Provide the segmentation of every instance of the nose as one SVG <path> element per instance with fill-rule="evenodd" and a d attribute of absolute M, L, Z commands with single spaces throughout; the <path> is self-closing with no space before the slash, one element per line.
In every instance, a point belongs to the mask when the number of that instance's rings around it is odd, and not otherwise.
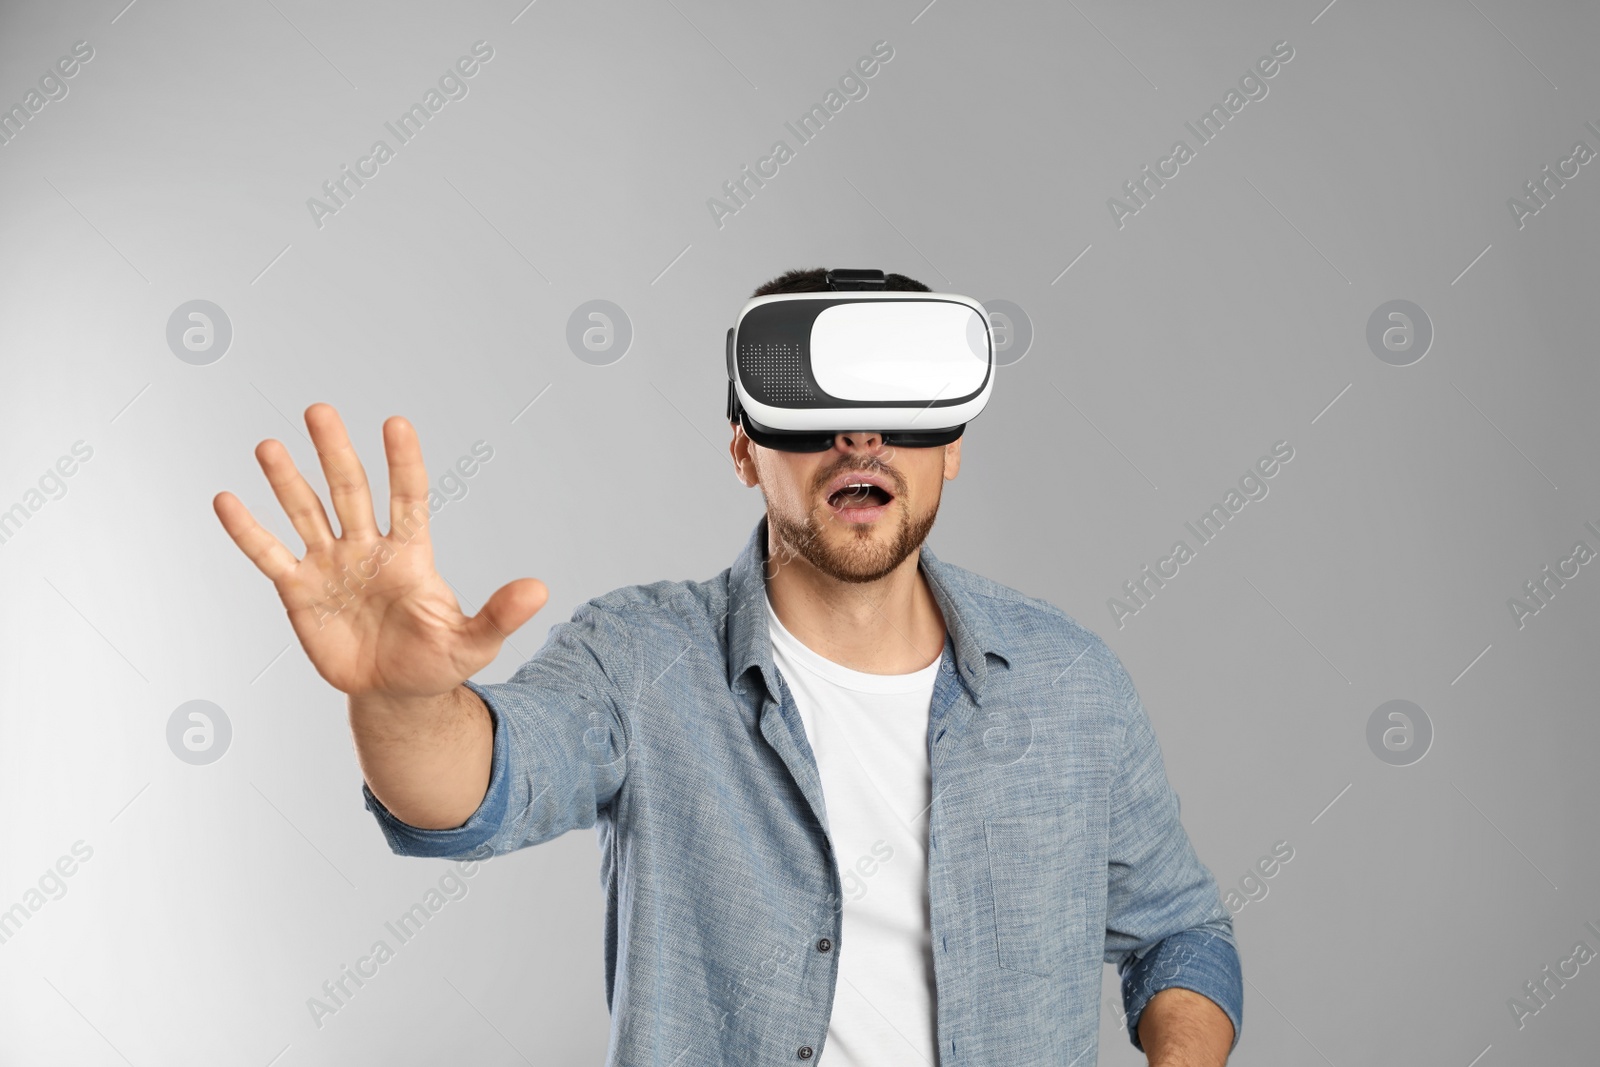
<path fill-rule="evenodd" d="M 879 431 L 846 431 L 836 434 L 834 442 L 835 450 L 843 453 L 862 452 L 875 455 L 883 446 L 883 437 Z"/>

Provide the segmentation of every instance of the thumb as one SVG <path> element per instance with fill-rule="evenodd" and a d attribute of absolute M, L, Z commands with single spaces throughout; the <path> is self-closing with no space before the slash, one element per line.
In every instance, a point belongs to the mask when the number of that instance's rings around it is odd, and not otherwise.
<path fill-rule="evenodd" d="M 523 625 L 544 606 L 548 599 L 548 588 L 538 579 L 525 578 L 513 581 L 501 587 L 487 601 L 477 615 L 468 620 L 466 634 L 469 641 L 481 650 L 488 652 L 491 659 L 506 637 Z"/>

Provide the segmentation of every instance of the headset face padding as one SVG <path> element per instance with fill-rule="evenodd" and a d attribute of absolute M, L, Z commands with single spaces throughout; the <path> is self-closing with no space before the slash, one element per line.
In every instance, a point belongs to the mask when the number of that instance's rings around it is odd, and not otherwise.
<path fill-rule="evenodd" d="M 776 431 L 762 427 L 750 418 L 748 412 L 740 412 L 739 424 L 754 443 L 773 450 L 793 452 L 820 452 L 833 448 L 838 433 L 847 431 Z M 928 432 L 878 431 L 885 447 L 896 448 L 917 448 L 940 447 L 961 437 L 965 428 L 963 424 L 950 429 Z"/>

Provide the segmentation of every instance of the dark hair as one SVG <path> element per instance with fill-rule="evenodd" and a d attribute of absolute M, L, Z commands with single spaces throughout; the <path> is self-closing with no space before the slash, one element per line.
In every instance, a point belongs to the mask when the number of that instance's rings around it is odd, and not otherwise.
<path fill-rule="evenodd" d="M 827 291 L 826 278 L 827 268 L 793 269 L 760 286 L 753 292 L 752 297 L 780 294 Z M 885 290 L 896 291 L 914 291 L 927 292 L 932 291 L 925 284 L 901 274 L 887 273 L 885 277 Z"/>

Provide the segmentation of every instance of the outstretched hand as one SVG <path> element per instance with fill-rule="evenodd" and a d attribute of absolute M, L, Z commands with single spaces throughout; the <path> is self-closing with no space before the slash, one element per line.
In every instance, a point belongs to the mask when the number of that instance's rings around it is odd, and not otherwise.
<path fill-rule="evenodd" d="M 507 635 L 526 623 L 546 602 L 549 590 L 538 579 L 517 579 L 496 590 L 475 617 L 463 614 L 451 589 L 434 567 L 429 531 L 428 480 L 416 432 L 406 419 L 394 415 L 382 425 L 390 485 L 390 528 L 386 535 L 378 531 L 365 471 L 335 408 L 320 402 L 306 409 L 305 420 L 327 481 L 341 530 L 335 535 L 321 501 L 278 440 L 264 440 L 254 452 L 278 500 L 306 547 L 300 560 L 254 518 L 239 499 L 225 490 L 214 497 L 214 508 L 228 535 L 276 588 L 302 646 L 321 676 L 337 689 L 352 696 L 429 697 L 449 692 L 493 660 Z"/>

